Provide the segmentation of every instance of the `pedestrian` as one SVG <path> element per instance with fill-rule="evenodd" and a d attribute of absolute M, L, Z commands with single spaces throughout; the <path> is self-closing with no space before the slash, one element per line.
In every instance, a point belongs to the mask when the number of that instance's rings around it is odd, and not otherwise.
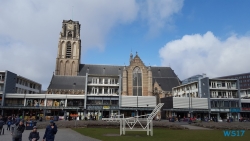
<path fill-rule="evenodd" d="M 178 117 L 178 121 L 180 122 L 180 114 Z"/>
<path fill-rule="evenodd" d="M 2 134 L 2 130 L 5 130 L 3 128 L 4 122 L 1 116 L 0 117 L 0 136 Z"/>
<path fill-rule="evenodd" d="M 20 120 L 20 122 L 13 125 L 12 130 L 11 128 L 12 141 L 22 141 L 22 133 L 23 133 L 25 129 L 24 122 L 23 120 Z"/>
<path fill-rule="evenodd" d="M 57 127 L 52 119 L 50 122 L 50 125 L 47 126 L 45 132 L 44 136 L 43 137 L 43 141 L 45 141 L 46 138 L 46 141 L 54 141 L 55 137 L 55 135 L 57 132 Z"/>
<path fill-rule="evenodd" d="M 7 130 L 11 131 L 10 130 L 10 126 L 12 125 L 12 122 L 10 118 L 9 118 L 7 122 Z"/>
<path fill-rule="evenodd" d="M 15 119 L 15 124 L 18 124 L 20 121 L 21 120 L 18 115 L 17 115 Z"/>
<path fill-rule="evenodd" d="M 29 141 L 38 141 L 40 137 L 39 134 L 39 132 L 37 132 L 37 127 L 35 126 L 34 125 L 33 130 L 34 131 L 30 132 L 29 137 Z"/>

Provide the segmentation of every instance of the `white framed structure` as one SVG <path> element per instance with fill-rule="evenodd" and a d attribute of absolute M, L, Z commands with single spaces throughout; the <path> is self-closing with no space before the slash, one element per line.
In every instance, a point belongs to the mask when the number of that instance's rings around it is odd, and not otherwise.
<path fill-rule="evenodd" d="M 143 115 L 132 117 L 126 118 L 125 119 L 123 114 L 121 119 L 120 117 L 120 135 L 125 135 L 126 131 L 147 131 L 147 135 L 149 135 L 153 136 L 153 120 L 154 118 L 160 110 L 164 104 L 165 103 L 159 103 L 154 109 L 151 114 L 147 115 Z M 138 123 L 141 127 L 142 128 L 135 128 L 135 125 Z"/>

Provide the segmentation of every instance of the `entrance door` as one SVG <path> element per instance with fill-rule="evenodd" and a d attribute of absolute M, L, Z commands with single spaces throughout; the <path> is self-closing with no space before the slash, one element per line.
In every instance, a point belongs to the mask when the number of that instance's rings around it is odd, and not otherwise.
<path fill-rule="evenodd" d="M 109 111 L 103 111 L 103 118 L 109 118 Z"/>

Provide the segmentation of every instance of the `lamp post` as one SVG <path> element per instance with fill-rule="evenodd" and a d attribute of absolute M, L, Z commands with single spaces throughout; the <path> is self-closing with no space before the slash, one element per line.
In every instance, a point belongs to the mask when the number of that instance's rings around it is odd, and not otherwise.
<path fill-rule="evenodd" d="M 190 118 L 192 118 L 192 110 L 191 112 L 192 105 L 191 107 L 192 103 L 192 99 L 190 91 L 191 87 L 191 83 L 190 85 L 189 83 L 190 86 L 188 86 L 189 88 L 189 110 Z M 189 82 L 190 83 L 190 77 L 188 80 Z"/>
<path fill-rule="evenodd" d="M 73 83 L 73 94 L 75 94 L 75 89 L 76 83 Z"/>
<path fill-rule="evenodd" d="M 76 127 L 76 122 L 77 118 L 75 116 L 75 129 Z M 77 109 L 77 116 L 78 114 L 78 107 Z"/>
<path fill-rule="evenodd" d="M 79 107 L 77 107 L 77 116 L 78 114 L 78 109 L 84 108 L 81 106 Z M 76 127 L 76 123 L 77 117 L 75 117 L 75 129 Z"/>

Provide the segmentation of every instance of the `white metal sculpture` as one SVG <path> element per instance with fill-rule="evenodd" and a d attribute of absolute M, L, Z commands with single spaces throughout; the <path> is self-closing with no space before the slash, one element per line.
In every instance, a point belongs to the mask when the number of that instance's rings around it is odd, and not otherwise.
<path fill-rule="evenodd" d="M 151 134 L 152 137 L 153 135 L 153 120 L 154 118 L 160 110 L 164 104 L 165 103 L 159 103 L 152 112 L 151 114 L 145 115 L 136 116 L 134 117 L 124 118 L 124 114 L 120 115 L 116 115 L 112 117 L 107 120 L 109 122 L 120 122 L 120 135 L 125 135 L 125 132 L 128 131 L 147 131 L 147 135 Z M 137 124 L 139 124 L 141 128 L 135 128 L 136 123 Z"/>

